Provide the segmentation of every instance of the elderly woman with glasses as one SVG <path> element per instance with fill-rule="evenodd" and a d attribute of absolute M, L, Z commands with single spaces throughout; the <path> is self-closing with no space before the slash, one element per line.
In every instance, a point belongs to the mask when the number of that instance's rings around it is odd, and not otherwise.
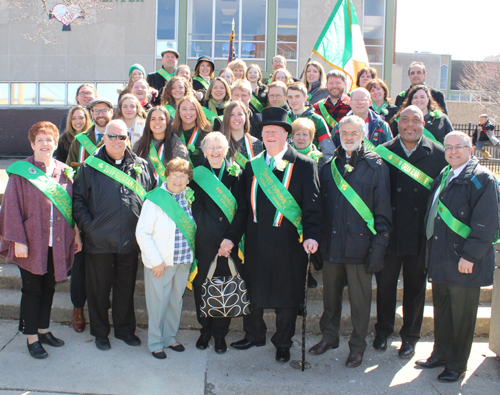
<path fill-rule="evenodd" d="M 193 287 L 198 321 L 201 326 L 200 336 L 195 346 L 202 351 L 206 349 L 212 336 L 215 340 L 215 353 L 225 353 L 227 349 L 225 338 L 229 330 L 230 318 L 222 318 L 202 317 L 200 312 L 202 285 L 206 279 L 211 262 L 217 257 L 217 267 L 214 276 L 230 276 L 227 257 L 231 256 L 239 270 L 241 262 L 238 250 L 238 244 L 242 236 L 241 227 L 246 218 L 244 183 L 240 166 L 235 163 L 231 166 L 226 157 L 228 150 L 228 142 L 225 136 L 219 132 L 211 132 L 203 139 L 201 147 L 205 158 L 203 165 L 195 169 L 192 185 L 194 192 L 193 215 L 197 224 L 196 239 L 196 256 L 198 260 L 198 273 L 194 280 Z M 224 203 L 231 205 L 230 216 L 227 215 Z M 212 193 L 216 189 L 225 191 L 222 196 Z"/>

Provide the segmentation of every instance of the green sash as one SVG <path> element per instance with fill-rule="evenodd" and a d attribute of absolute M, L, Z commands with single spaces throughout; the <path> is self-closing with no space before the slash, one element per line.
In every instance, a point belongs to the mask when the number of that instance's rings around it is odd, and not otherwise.
<path fill-rule="evenodd" d="M 408 162 L 392 152 L 382 145 L 378 145 L 374 151 L 378 154 L 385 160 L 428 189 L 430 189 L 430 184 L 432 183 L 433 179 L 417 168 Z"/>
<path fill-rule="evenodd" d="M 166 169 L 162 162 L 161 158 L 158 157 L 158 154 L 156 149 L 152 141 L 151 141 L 149 154 L 149 158 L 151 161 L 159 177 L 162 182 L 166 182 L 166 178 L 165 173 Z"/>
<path fill-rule="evenodd" d="M 205 107 L 202 107 L 202 109 L 205 115 L 209 121 L 209 122 L 213 124 L 216 117 L 223 118 L 221 117 L 214 113 L 210 110 Z"/>
<path fill-rule="evenodd" d="M 438 211 L 440 216 L 448 227 L 454 232 L 463 238 L 466 239 L 472 230 L 471 228 L 455 218 L 451 213 L 447 207 L 442 203 L 438 195 Z M 448 165 L 442 176 L 440 187 L 440 193 L 444 189 L 445 183 L 450 171 L 450 165 Z"/>
<path fill-rule="evenodd" d="M 437 140 L 436 139 L 431 132 L 424 128 L 423 133 L 423 135 L 427 137 L 427 138 L 431 140 L 442 147 L 444 145 Z"/>
<path fill-rule="evenodd" d="M 365 136 L 364 139 L 365 150 L 368 151 L 372 151 L 376 148 L 370 140 Z"/>
<path fill-rule="evenodd" d="M 255 97 L 253 93 L 252 94 L 251 100 L 250 102 L 256 109 L 259 113 L 262 113 L 262 111 L 264 108 L 261 102 Z"/>
<path fill-rule="evenodd" d="M 203 166 L 199 166 L 193 170 L 193 180 L 202 188 L 224 213 L 230 223 L 232 222 L 237 208 L 237 202 L 230 190 L 209 170 Z"/>
<path fill-rule="evenodd" d="M 75 136 L 75 137 L 90 155 L 94 155 L 93 154 L 97 148 L 92 141 L 91 141 L 86 133 L 80 133 Z"/>
<path fill-rule="evenodd" d="M 171 118 L 175 118 L 175 116 L 176 110 L 171 105 L 167 104 L 168 105 L 164 105 L 164 106 L 167 110 L 171 117 Z"/>
<path fill-rule="evenodd" d="M 248 160 L 241 152 L 237 151 L 236 151 L 233 157 L 234 157 L 235 161 L 244 169 Z"/>
<path fill-rule="evenodd" d="M 201 77 L 199 76 L 197 76 L 192 79 L 195 80 L 201 83 L 204 88 L 204 89 L 208 90 L 210 83 L 205 80 Z"/>
<path fill-rule="evenodd" d="M 377 233 L 374 227 L 374 219 L 373 214 L 357 193 L 345 180 L 339 172 L 335 164 L 336 157 L 331 161 L 331 167 L 332 175 L 336 185 L 339 190 L 367 224 L 367 226 L 374 235 L 378 234 Z"/>
<path fill-rule="evenodd" d="M 174 76 L 175 72 L 173 73 L 168 73 L 165 69 L 162 68 L 156 72 L 161 75 L 167 82 Z"/>
<path fill-rule="evenodd" d="M 43 171 L 27 161 L 17 161 L 9 166 L 6 170 L 7 174 L 16 174 L 26 179 L 46 196 L 62 214 L 72 228 L 74 227 L 75 223 L 72 216 L 72 200 L 69 194 L 59 183 L 54 181 Z"/>
<path fill-rule="evenodd" d="M 193 257 L 193 262 L 191 267 L 187 285 L 188 289 L 192 290 L 192 283 L 198 272 L 197 261 L 195 255 L 195 242 L 196 224 L 173 197 L 165 189 L 158 187 L 153 190 L 146 195 L 145 198 L 160 207 L 170 219 L 172 219 L 187 241 L 192 251 Z"/>
<path fill-rule="evenodd" d="M 292 223 L 297 229 L 299 236 L 302 236 L 303 232 L 302 223 L 302 213 L 301 209 L 290 192 L 285 187 L 273 173 L 265 161 L 263 153 L 261 153 L 250 162 L 255 176 L 259 185 L 265 194 L 280 213 Z"/>
<path fill-rule="evenodd" d="M 326 121 L 332 129 L 334 128 L 337 123 L 337 122 L 328 112 L 325 106 L 324 105 L 324 101 L 319 101 L 318 104 L 320 111 Z"/>
<path fill-rule="evenodd" d="M 113 166 L 98 158 L 91 156 L 85 160 L 85 163 L 116 181 L 127 187 L 133 191 L 143 200 L 146 196 L 146 192 L 140 184 L 134 179 L 125 173 Z"/>

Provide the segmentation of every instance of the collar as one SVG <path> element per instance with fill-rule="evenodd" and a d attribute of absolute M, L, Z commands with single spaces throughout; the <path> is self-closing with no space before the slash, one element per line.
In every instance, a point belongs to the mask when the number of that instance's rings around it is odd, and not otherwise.
<path fill-rule="evenodd" d="M 422 141 L 423 134 L 413 149 L 409 151 L 405 146 L 401 139 L 399 140 L 400 144 L 404 151 L 408 158 L 409 157 L 410 157 L 412 153 L 414 153 L 420 145 Z"/>
<path fill-rule="evenodd" d="M 342 104 L 345 105 L 350 106 L 351 100 L 349 96 L 344 93 L 343 93 L 341 97 L 341 98 L 338 99 L 336 103 L 333 103 L 331 96 L 328 96 L 328 99 L 333 106 L 335 107 Z"/>
<path fill-rule="evenodd" d="M 450 179 L 450 181 L 455 178 L 458 177 L 467 166 L 471 160 L 471 158 L 469 158 L 467 162 L 455 170 L 451 168 L 450 172 L 451 171 L 453 171 L 454 174 L 453 175 Z"/>
<path fill-rule="evenodd" d="M 277 162 L 281 160 L 285 154 L 288 148 L 288 145 L 286 145 L 284 149 L 276 155 L 274 156 L 275 162 Z M 270 156 L 268 152 L 266 150 L 266 161 L 267 165 L 269 165 L 271 156 Z"/>

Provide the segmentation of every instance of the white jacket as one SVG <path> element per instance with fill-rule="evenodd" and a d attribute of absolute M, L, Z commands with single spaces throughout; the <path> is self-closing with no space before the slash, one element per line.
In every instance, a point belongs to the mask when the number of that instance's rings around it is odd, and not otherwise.
<path fill-rule="evenodd" d="M 143 205 L 136 229 L 136 238 L 141 250 L 142 259 L 144 266 L 151 269 L 164 263 L 168 266 L 173 266 L 173 260 L 175 236 L 175 231 L 176 227 L 175 223 L 160 207 L 148 200 L 146 200 Z M 166 182 L 160 187 L 166 190 Z"/>

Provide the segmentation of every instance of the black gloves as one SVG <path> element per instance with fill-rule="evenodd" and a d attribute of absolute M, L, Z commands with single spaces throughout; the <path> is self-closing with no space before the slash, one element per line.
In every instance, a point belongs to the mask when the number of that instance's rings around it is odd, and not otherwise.
<path fill-rule="evenodd" d="M 384 261 L 385 249 L 378 249 L 370 248 L 367 260 L 366 267 L 366 272 L 369 274 L 374 274 L 383 270 L 384 266 Z"/>

